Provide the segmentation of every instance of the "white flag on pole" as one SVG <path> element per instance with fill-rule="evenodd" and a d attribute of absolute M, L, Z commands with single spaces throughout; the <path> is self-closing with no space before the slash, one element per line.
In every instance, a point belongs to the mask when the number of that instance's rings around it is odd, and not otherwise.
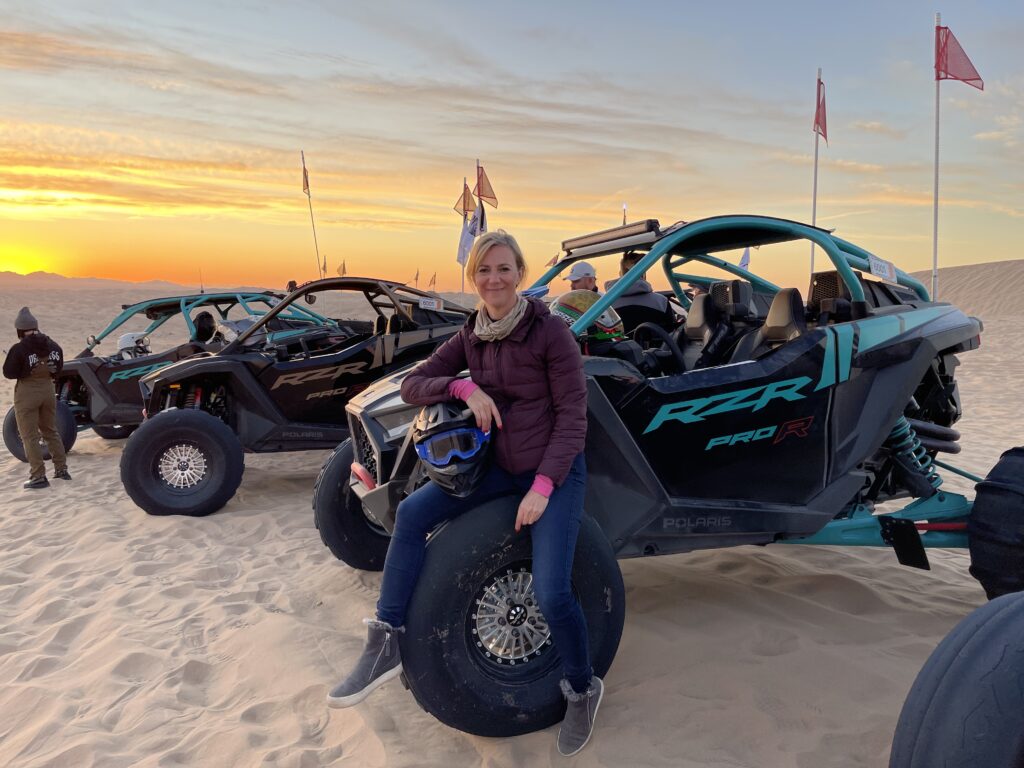
<path fill-rule="evenodd" d="M 739 265 L 740 269 L 748 270 L 750 262 L 750 248 L 746 247 L 740 260 Z"/>
<path fill-rule="evenodd" d="M 458 263 L 463 266 L 467 263 L 469 254 L 476 237 L 487 231 L 486 220 L 486 214 L 483 207 L 483 203 L 478 201 L 476 209 L 471 217 L 464 220 L 457 256 Z"/>

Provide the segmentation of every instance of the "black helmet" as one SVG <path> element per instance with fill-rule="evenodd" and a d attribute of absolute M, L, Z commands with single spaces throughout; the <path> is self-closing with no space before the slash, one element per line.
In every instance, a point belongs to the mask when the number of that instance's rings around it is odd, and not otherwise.
<path fill-rule="evenodd" d="M 429 478 L 448 494 L 464 499 L 474 492 L 485 475 L 489 465 L 489 434 L 481 431 L 476 425 L 474 416 L 470 410 L 464 410 L 455 402 L 444 402 L 427 406 L 421 410 L 412 427 L 412 438 L 417 453 Z"/>

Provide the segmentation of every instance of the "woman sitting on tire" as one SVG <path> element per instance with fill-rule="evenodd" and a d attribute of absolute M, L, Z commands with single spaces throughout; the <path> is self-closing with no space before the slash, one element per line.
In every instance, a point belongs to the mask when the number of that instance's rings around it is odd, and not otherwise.
<path fill-rule="evenodd" d="M 400 674 L 401 664 L 396 634 L 403 631 L 408 605 L 423 564 L 427 535 L 439 525 L 498 496 L 522 496 L 514 529 L 531 526 L 534 590 L 563 663 L 562 690 L 569 704 L 558 738 L 559 751 L 567 755 L 579 751 L 589 738 L 603 691 L 602 681 L 592 674 L 585 618 L 570 586 L 573 554 L 583 510 L 585 483 L 586 390 L 579 347 L 563 320 L 551 314 L 541 301 L 520 296 L 516 290 L 527 274 L 521 249 L 513 237 L 500 230 L 480 236 L 469 255 L 467 272 L 482 301 L 463 329 L 405 378 L 401 397 L 410 404 L 429 405 L 458 398 L 472 410 L 479 430 L 493 432 L 494 461 L 470 494 L 455 498 L 430 481 L 400 503 L 386 560 L 376 618 L 368 621 L 368 640 L 353 672 L 327 695 L 331 707 L 349 707 L 361 701 L 375 688 Z M 455 378 L 468 367 L 471 380 Z"/>

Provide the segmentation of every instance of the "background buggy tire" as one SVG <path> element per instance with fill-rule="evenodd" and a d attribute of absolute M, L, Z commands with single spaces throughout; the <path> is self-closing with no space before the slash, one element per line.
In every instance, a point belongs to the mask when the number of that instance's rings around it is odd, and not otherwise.
<path fill-rule="evenodd" d="M 1024 594 L 1017 593 L 998 598 L 971 613 L 956 626 L 931 655 L 918 675 L 905 702 L 896 728 L 889 764 L 890 768 L 1021 768 L 1024 764 Z"/>
<path fill-rule="evenodd" d="M 130 437 L 122 454 L 120 465 L 122 483 L 129 497 L 150 515 L 169 515 L 206 516 L 220 509 L 230 500 L 239 486 L 244 468 L 243 449 L 236 436 L 222 421 L 202 411 L 173 409 L 158 414 L 144 422 Z M 183 484 L 177 488 L 162 473 L 173 473 L 180 468 L 184 474 L 171 478 Z M 175 464 L 174 455 L 183 455 L 182 464 Z"/>
<path fill-rule="evenodd" d="M 58 400 L 56 404 L 56 425 L 66 452 L 70 452 L 77 439 L 77 426 L 74 415 L 69 406 L 63 400 Z M 15 410 L 13 406 L 8 410 L 3 423 L 3 440 L 10 453 L 19 460 L 27 463 L 28 459 L 17 427 Z M 43 449 L 43 460 L 52 460 L 49 449 L 44 442 Z"/>
<path fill-rule="evenodd" d="M 92 428 L 96 435 L 106 440 L 118 440 L 128 438 L 138 427 L 138 425 L 93 425 Z"/>
<path fill-rule="evenodd" d="M 565 704 L 557 684 L 563 673 L 556 649 L 550 644 L 531 660 L 501 667 L 485 659 L 470 630 L 476 597 L 494 575 L 531 558 L 530 536 L 513 531 L 519 499 L 506 497 L 483 505 L 446 524 L 429 538 L 424 566 L 409 606 L 404 633 L 399 635 L 405 680 L 421 707 L 447 725 L 469 733 L 485 736 L 511 736 L 546 728 L 562 720 Z M 604 676 L 614 658 L 624 624 L 625 596 L 621 573 L 608 540 L 594 519 L 584 514 L 575 551 L 572 581 L 587 620 L 592 664 L 596 675 Z"/>
<path fill-rule="evenodd" d="M 985 480 L 976 486 L 976 496 L 968 523 L 968 541 L 971 560 L 970 573 L 981 583 L 989 599 L 1013 592 L 1024 590 L 1024 447 L 1017 447 L 1004 452 Z"/>
<path fill-rule="evenodd" d="M 351 440 L 345 440 L 328 457 L 322 467 L 315 483 L 312 504 L 315 524 L 319 531 L 321 539 L 335 557 L 354 568 L 369 571 L 379 571 L 383 569 L 390 538 L 383 529 L 376 526 L 366 517 L 359 499 L 351 490 L 349 482 L 354 455 Z"/>

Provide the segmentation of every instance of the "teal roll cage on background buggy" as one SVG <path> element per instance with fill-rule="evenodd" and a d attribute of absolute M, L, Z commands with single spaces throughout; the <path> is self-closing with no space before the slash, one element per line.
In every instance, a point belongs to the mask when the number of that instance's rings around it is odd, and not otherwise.
<path fill-rule="evenodd" d="M 232 307 L 239 306 L 249 315 L 258 316 L 266 313 L 282 300 L 283 296 L 273 292 L 230 291 L 222 292 L 193 294 L 167 298 L 152 299 L 122 306 L 122 310 L 101 333 L 89 337 L 87 349 L 91 350 L 136 315 L 143 314 L 152 321 L 143 332 L 148 335 L 154 332 L 170 319 L 179 314 L 183 316 L 190 339 L 196 335 L 196 327 L 190 313 L 197 308 L 213 308 L 223 321 Z M 334 321 L 307 308 L 292 304 L 281 316 L 285 319 L 327 325 L 338 325 Z"/>
<path fill-rule="evenodd" d="M 575 261 L 631 250 L 648 252 L 570 327 L 578 337 L 656 263 L 660 262 L 674 294 L 686 309 L 692 302 L 681 286 L 682 281 L 707 287 L 713 279 L 678 271 L 689 262 L 709 265 L 750 283 L 756 293 L 775 295 L 781 288 L 727 260 L 711 255 L 716 251 L 802 240 L 813 242 L 827 255 L 851 295 L 854 321 L 868 318 L 864 289 L 854 269 L 870 271 L 874 260 L 891 268 L 897 284 L 912 290 L 923 304 L 931 301 L 923 283 L 863 249 L 825 230 L 788 220 L 749 215 L 731 215 L 678 223 L 660 231 L 657 220 L 645 220 L 562 243 L 566 255 L 550 268 L 528 290 L 534 295 L 544 295 L 550 282 Z M 968 547 L 967 522 L 974 503 L 962 494 L 940 490 L 942 479 L 935 468 L 945 469 L 977 483 L 984 479 L 930 456 L 902 418 L 894 425 L 894 436 L 906 429 L 904 448 L 935 487 L 934 495 L 916 499 L 897 511 L 875 514 L 869 506 L 859 503 L 813 535 L 802 538 L 782 539 L 779 543 L 829 545 L 893 547 L 902 564 L 928 569 L 924 548 L 964 548 Z M 894 317 L 867 319 L 874 343 L 878 344 L 902 330 Z M 923 323 L 934 317 L 934 308 L 922 307 L 913 309 Z M 750 236 L 721 239 L 745 230 Z"/>

